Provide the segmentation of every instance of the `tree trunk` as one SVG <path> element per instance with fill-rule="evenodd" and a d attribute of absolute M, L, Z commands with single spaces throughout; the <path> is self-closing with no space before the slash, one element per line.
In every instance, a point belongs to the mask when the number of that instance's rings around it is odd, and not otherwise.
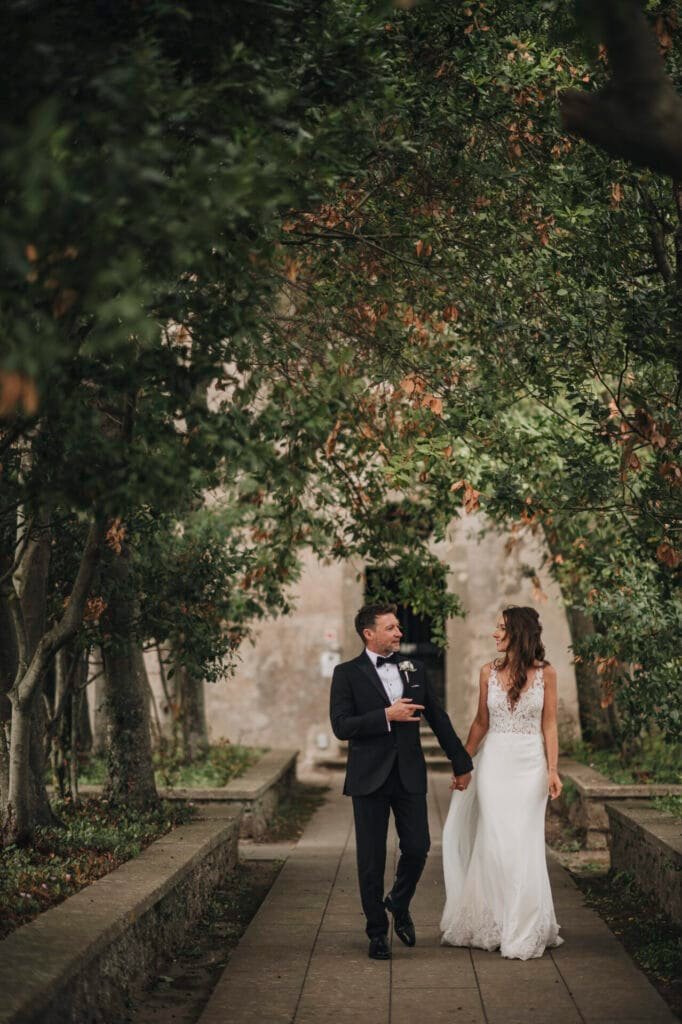
<path fill-rule="evenodd" d="M 63 799 L 70 794 L 75 803 L 77 793 L 77 778 L 80 752 L 83 751 L 82 734 L 91 745 L 91 733 L 86 704 L 84 700 L 88 665 L 88 655 L 74 644 L 58 652 L 55 661 L 54 703 L 51 726 L 52 740 L 52 772 L 54 783 Z"/>
<path fill-rule="evenodd" d="M 105 755 L 107 747 L 106 685 L 104 676 L 103 657 L 101 648 L 97 648 L 91 653 L 90 664 L 90 674 L 95 677 L 89 688 L 92 692 L 92 731 L 93 735 L 91 749 L 91 754 L 96 757 Z"/>
<path fill-rule="evenodd" d="M 140 806 L 152 805 L 158 801 L 154 777 L 147 693 L 139 672 L 134 630 L 136 598 L 132 588 L 129 550 L 125 544 L 120 554 L 111 558 L 109 565 L 114 584 L 107 611 L 108 632 L 112 635 L 112 642 L 103 649 L 108 737 L 107 763 L 108 777 L 105 794 L 111 802 Z"/>
<path fill-rule="evenodd" d="M 81 688 L 77 694 L 78 702 L 77 732 L 78 748 L 83 754 L 90 754 L 93 746 L 93 735 L 90 720 L 89 709 L 88 688 L 86 687 L 88 668 L 88 663 L 84 658 L 84 664 L 79 679 L 79 684 Z"/>
<path fill-rule="evenodd" d="M 594 663 L 581 660 L 575 663 L 575 668 L 581 728 L 583 737 L 586 741 L 601 749 L 612 748 L 619 744 L 611 707 L 602 707 L 603 691 Z M 566 612 L 574 650 L 580 641 L 595 634 L 595 629 L 592 619 L 581 610 L 567 605 Z"/>
<path fill-rule="evenodd" d="M 18 574 L 17 586 L 25 628 L 28 660 L 31 660 L 47 627 L 47 600 L 50 560 L 50 530 L 47 513 L 43 512 L 38 520 L 36 537 L 30 540 Z M 58 822 L 50 806 L 46 785 L 47 733 L 47 717 L 43 699 L 44 672 L 27 705 L 31 718 L 29 748 L 29 772 L 27 781 L 30 816 L 34 825 L 50 825 Z"/>
<path fill-rule="evenodd" d="M 2 655 L 0 659 L 0 815 L 4 817 L 8 800 L 9 782 L 9 739 L 11 716 L 11 705 L 8 694 L 16 673 L 17 663 L 17 655 L 11 621 L 6 603 L 0 599 L 0 651 Z"/>
<path fill-rule="evenodd" d="M 84 608 L 105 530 L 105 521 L 98 517 L 91 524 L 74 583 L 61 618 L 40 636 L 30 657 L 29 636 L 21 602 L 15 584 L 11 584 L 4 597 L 10 612 L 17 649 L 17 673 L 8 697 L 13 705 L 9 757 L 9 785 L 6 812 L 3 818 L 2 838 L 4 843 L 23 843 L 29 841 L 39 822 L 41 792 L 46 797 L 43 775 L 37 777 L 38 793 L 31 777 L 31 733 L 34 716 L 38 727 L 36 734 L 40 741 L 39 761 L 44 764 L 44 732 L 38 732 L 41 723 L 35 708 L 38 703 L 42 705 L 42 680 L 56 653 L 74 637 L 82 621 Z"/>
<path fill-rule="evenodd" d="M 81 716 L 81 712 L 84 701 L 85 692 L 83 688 L 83 668 L 77 674 L 77 684 L 70 697 L 69 720 L 69 792 L 73 805 L 79 802 L 78 787 L 79 753 L 79 727 Z"/>
<path fill-rule="evenodd" d="M 583 739 L 599 748 L 607 748 L 616 746 L 618 742 L 613 710 L 602 706 L 602 686 L 594 664 L 581 660 L 575 663 L 575 670 L 580 722 Z M 570 587 L 561 586 L 562 595 L 570 633 L 572 648 L 575 654 L 582 640 L 595 635 L 596 632 L 593 621 L 585 612 L 573 605 Z M 552 556 L 564 555 L 558 528 L 544 529 L 545 539 Z"/>
<path fill-rule="evenodd" d="M 65 726 L 67 698 L 65 694 L 68 678 L 68 663 L 67 650 L 63 649 L 56 654 L 54 676 L 53 731 L 51 749 L 51 763 L 53 784 L 62 799 L 66 796 L 65 767 L 66 763 L 66 753 Z M 55 721 L 57 714 L 59 718 Z"/>
<path fill-rule="evenodd" d="M 28 768 L 30 755 L 32 716 L 32 701 L 21 702 L 14 700 L 12 706 L 12 719 L 9 755 L 9 774 L 8 799 L 3 818 L 3 836 L 5 843 L 24 843 L 31 837 L 34 828 L 31 800 L 31 792 Z"/>
<path fill-rule="evenodd" d="M 203 681 L 188 673 L 184 666 L 177 665 L 175 673 L 176 698 L 180 709 L 179 714 L 182 731 L 183 758 L 187 763 L 191 763 L 206 752 L 209 746 L 205 707 Z"/>
<path fill-rule="evenodd" d="M 144 653 L 142 645 L 138 644 L 135 649 L 136 666 L 140 684 L 147 695 L 150 726 L 150 733 L 152 737 L 152 749 L 162 748 L 163 743 L 162 728 L 155 697 L 148 675 Z"/>

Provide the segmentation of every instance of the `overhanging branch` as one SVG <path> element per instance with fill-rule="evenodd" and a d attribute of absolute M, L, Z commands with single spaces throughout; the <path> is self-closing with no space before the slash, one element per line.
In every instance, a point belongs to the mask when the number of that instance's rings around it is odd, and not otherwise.
<path fill-rule="evenodd" d="M 608 84 L 598 93 L 566 89 L 560 96 L 561 117 L 565 128 L 613 155 L 678 179 L 682 179 L 682 99 L 665 71 L 653 32 L 636 0 L 595 0 L 594 8 L 608 53 L 612 76 Z"/>

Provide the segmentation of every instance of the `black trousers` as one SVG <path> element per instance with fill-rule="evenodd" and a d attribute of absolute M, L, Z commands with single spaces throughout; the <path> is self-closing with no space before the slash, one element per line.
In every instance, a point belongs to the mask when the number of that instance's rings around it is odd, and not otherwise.
<path fill-rule="evenodd" d="M 424 867 L 430 846 L 426 795 L 408 793 L 400 781 L 397 759 L 385 783 L 373 794 L 352 797 L 355 823 L 358 875 L 362 906 L 367 920 L 366 931 L 370 938 L 388 933 L 388 919 L 384 904 L 383 892 L 389 818 L 392 809 L 399 839 L 400 855 L 395 878 L 390 894 L 394 907 L 399 910 L 407 910 Z"/>

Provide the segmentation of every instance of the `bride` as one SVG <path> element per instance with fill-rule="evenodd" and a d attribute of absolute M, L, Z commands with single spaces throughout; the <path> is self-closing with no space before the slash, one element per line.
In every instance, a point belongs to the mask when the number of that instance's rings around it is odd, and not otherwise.
<path fill-rule="evenodd" d="M 544 824 L 547 796 L 557 799 L 563 787 L 558 773 L 557 694 L 556 672 L 545 659 L 539 616 L 532 607 L 505 607 L 493 633 L 499 658 L 481 667 L 479 705 L 465 745 L 471 757 L 487 739 L 474 759 L 476 769 L 468 789 L 452 781 L 453 795 L 443 834 L 443 861 L 447 902 L 441 920 L 442 944 L 456 946 L 474 946 L 489 950 L 499 949 L 502 957 L 523 959 L 540 957 L 546 948 L 562 944 L 554 911 L 545 857 Z"/>

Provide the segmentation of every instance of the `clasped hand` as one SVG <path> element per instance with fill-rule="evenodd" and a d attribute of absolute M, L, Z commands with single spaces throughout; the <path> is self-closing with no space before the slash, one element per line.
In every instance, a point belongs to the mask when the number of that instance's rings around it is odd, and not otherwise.
<path fill-rule="evenodd" d="M 471 780 L 471 771 L 462 775 L 457 776 L 453 775 L 451 780 L 450 787 L 451 791 L 457 790 L 458 791 L 465 791 Z"/>
<path fill-rule="evenodd" d="M 419 723 L 420 719 L 414 712 L 424 710 L 424 706 L 416 704 L 409 698 L 400 698 L 394 702 L 386 711 L 389 721 L 404 722 L 412 722 Z"/>

